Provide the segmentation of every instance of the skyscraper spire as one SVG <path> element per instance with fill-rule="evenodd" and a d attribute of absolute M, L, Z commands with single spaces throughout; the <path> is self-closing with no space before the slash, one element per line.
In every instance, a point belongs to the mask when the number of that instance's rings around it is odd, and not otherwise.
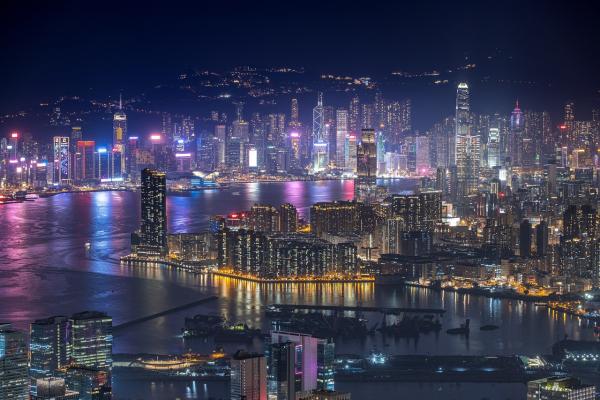
<path fill-rule="evenodd" d="M 123 111 L 122 110 L 122 95 L 120 92 L 119 99 L 119 110 Z"/>

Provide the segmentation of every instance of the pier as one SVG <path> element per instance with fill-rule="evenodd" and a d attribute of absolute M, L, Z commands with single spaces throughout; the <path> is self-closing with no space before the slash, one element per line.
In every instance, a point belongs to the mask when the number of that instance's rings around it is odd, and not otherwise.
<path fill-rule="evenodd" d="M 142 317 L 113 326 L 113 332 L 117 333 L 118 332 L 130 326 L 144 322 L 175 312 L 184 310 L 192 307 L 210 302 L 218 299 L 218 296 L 210 296 L 208 297 L 175 307 L 156 313 L 146 316 Z"/>
<path fill-rule="evenodd" d="M 347 311 L 356 312 L 379 312 L 386 315 L 398 315 L 410 313 L 415 314 L 426 314 L 443 315 L 447 311 L 443 309 L 425 308 L 386 307 L 362 306 L 336 306 L 304 304 L 273 304 L 272 307 L 282 310 L 302 310 L 325 311 L 343 312 Z"/>

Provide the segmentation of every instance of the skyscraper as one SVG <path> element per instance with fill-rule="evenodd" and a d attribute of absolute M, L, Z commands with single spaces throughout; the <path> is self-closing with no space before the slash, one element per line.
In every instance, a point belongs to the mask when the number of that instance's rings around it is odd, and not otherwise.
<path fill-rule="evenodd" d="M 313 172 L 317 173 L 323 171 L 327 168 L 329 160 L 328 159 L 328 138 L 325 137 L 325 130 L 324 113 L 322 93 L 319 93 L 317 106 L 313 108 L 313 153 Z"/>
<path fill-rule="evenodd" d="M 377 160 L 377 153 L 375 137 L 375 131 L 372 129 L 363 129 L 361 141 L 357 149 L 357 177 L 355 180 L 355 198 L 360 201 L 370 202 L 375 194 L 376 188 Z"/>
<path fill-rule="evenodd" d="M 298 225 L 298 215 L 296 207 L 294 205 L 287 203 L 281 205 L 279 210 L 280 224 L 280 231 L 286 233 L 293 233 L 297 231 Z"/>
<path fill-rule="evenodd" d="M 0 324 L 0 399 L 5 399 L 24 400 L 28 399 L 28 358 L 26 341 L 23 332 L 15 330 L 8 324 Z"/>
<path fill-rule="evenodd" d="M 291 117 L 290 126 L 297 127 L 299 124 L 299 114 L 298 101 L 296 98 L 292 98 L 291 101 Z"/>
<path fill-rule="evenodd" d="M 233 356 L 231 362 L 231 383 L 230 388 L 232 400 L 267 400 L 267 382 L 266 361 L 264 355 L 253 353 L 247 353 L 243 351 L 238 351 Z"/>
<path fill-rule="evenodd" d="M 472 135 L 470 117 L 469 89 L 467 83 L 460 83 L 457 89 L 455 126 L 456 132 L 455 147 L 456 145 L 455 156 L 456 160 L 458 191 L 458 196 L 461 201 L 464 197 L 477 191 L 479 175 L 479 169 L 481 157 L 480 138 L 478 135 Z"/>
<path fill-rule="evenodd" d="M 345 168 L 345 157 L 346 138 L 348 134 L 348 114 L 347 110 L 343 109 L 338 109 L 336 112 L 336 160 L 335 160 L 337 168 Z"/>
<path fill-rule="evenodd" d="M 511 112 L 510 123 L 509 153 L 511 160 L 511 165 L 516 166 L 521 166 L 522 162 L 524 131 L 524 123 L 523 116 L 517 100 L 514 110 Z"/>
<path fill-rule="evenodd" d="M 55 136 L 53 139 L 53 168 L 52 181 L 54 185 L 58 186 L 69 185 L 71 182 L 71 166 L 70 143 L 70 138 L 66 136 Z"/>
<path fill-rule="evenodd" d="M 577 379 L 569 377 L 551 377 L 527 382 L 527 400 L 592 400 L 596 398 L 596 389 L 594 385 L 587 385 L 583 384 Z"/>
<path fill-rule="evenodd" d="M 104 313 L 95 311 L 87 311 L 72 315 L 69 320 L 70 328 L 70 335 L 69 339 L 70 351 L 70 357 L 74 364 L 84 367 L 102 370 L 110 371 L 112 367 L 112 344 L 113 340 L 112 329 L 112 318 Z"/>
<path fill-rule="evenodd" d="M 63 316 L 56 316 L 48 318 L 37 320 L 30 324 L 30 363 L 29 372 L 32 383 L 30 393 L 35 396 L 37 392 L 36 385 L 36 379 L 55 376 L 57 369 L 66 367 L 69 361 L 70 356 L 69 352 L 70 324 L 68 318 Z"/>
<path fill-rule="evenodd" d="M 141 179 L 141 217 L 140 244 L 137 252 L 147 256 L 164 256 L 167 252 L 167 227 L 166 204 L 166 174 L 157 170 L 143 169 Z"/>
<path fill-rule="evenodd" d="M 526 218 L 520 223 L 519 238 L 519 244 L 520 256 L 524 258 L 528 258 L 531 256 L 532 232 L 532 227 L 530 222 Z"/>

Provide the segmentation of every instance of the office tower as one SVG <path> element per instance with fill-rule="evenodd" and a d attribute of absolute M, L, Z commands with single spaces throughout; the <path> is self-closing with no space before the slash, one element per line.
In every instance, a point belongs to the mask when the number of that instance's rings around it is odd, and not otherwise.
<path fill-rule="evenodd" d="M 531 240 L 532 232 L 532 227 L 530 222 L 526 218 L 520 223 L 519 236 L 519 244 L 520 256 L 524 258 L 529 258 L 531 255 L 531 248 L 532 238 Z"/>
<path fill-rule="evenodd" d="M 218 165 L 224 166 L 226 162 L 226 126 L 222 124 L 219 124 L 215 126 L 214 136 L 218 139 L 218 144 L 217 155 Z"/>
<path fill-rule="evenodd" d="M 427 176 L 430 171 L 430 148 L 429 137 L 425 136 L 418 136 L 415 138 L 416 150 L 416 169 L 417 175 L 422 176 Z"/>
<path fill-rule="evenodd" d="M 264 355 L 253 353 L 247 353 L 243 351 L 238 351 L 233 356 L 231 362 L 231 380 L 230 391 L 232 400 L 267 400 L 267 381 L 266 360 Z"/>
<path fill-rule="evenodd" d="M 56 316 L 45 319 L 37 320 L 30 324 L 30 359 L 29 372 L 31 379 L 31 395 L 37 394 L 36 385 L 36 379 L 55 376 L 57 370 L 67 366 L 70 358 L 69 349 L 70 326 L 68 318 L 63 316 Z"/>
<path fill-rule="evenodd" d="M 53 139 L 53 168 L 52 181 L 55 186 L 69 185 L 71 182 L 71 166 L 70 143 L 69 137 L 59 136 L 55 136 Z"/>
<path fill-rule="evenodd" d="M 307 334 L 278 331 L 272 331 L 269 345 L 268 370 L 268 379 L 269 397 L 274 396 L 278 399 L 294 400 L 299 398 L 300 392 L 308 393 L 317 389 L 326 389 L 333 386 L 332 376 L 333 364 L 333 344 L 331 340 L 315 338 Z M 320 358 L 318 353 L 322 353 Z"/>
<path fill-rule="evenodd" d="M 169 138 L 169 140 L 173 140 L 173 124 L 171 114 L 167 113 L 163 113 L 162 116 L 162 126 L 161 133 L 165 138 Z"/>
<path fill-rule="evenodd" d="M 286 342 L 282 343 L 274 343 L 269 346 L 269 354 L 267 370 L 268 376 L 267 390 L 269 399 L 278 400 L 297 400 L 296 394 L 302 390 L 301 385 L 302 376 L 300 371 L 296 372 L 296 344 L 292 342 Z"/>
<path fill-rule="evenodd" d="M 344 163 L 345 167 L 345 171 L 353 174 L 357 172 L 357 138 L 356 134 L 350 134 L 346 136 L 344 153 L 345 151 L 345 159 Z"/>
<path fill-rule="evenodd" d="M 349 107 L 348 124 L 349 132 L 357 136 L 360 132 L 360 100 L 358 96 L 355 96 L 351 99 Z"/>
<path fill-rule="evenodd" d="M 546 256 L 548 252 L 548 225 L 545 221 L 541 221 L 536 228 L 536 242 L 537 256 L 542 257 Z"/>
<path fill-rule="evenodd" d="M 564 117 L 562 135 L 561 141 L 561 145 L 566 146 L 572 148 L 575 142 L 574 133 L 574 102 L 569 102 L 565 104 L 564 111 Z"/>
<path fill-rule="evenodd" d="M 359 204 L 355 202 L 343 201 L 337 202 L 323 202 L 315 203 L 310 209 L 310 218 L 311 232 L 320 237 L 326 233 L 342 236 L 356 233 L 359 225 Z"/>
<path fill-rule="evenodd" d="M 334 368 L 335 350 L 335 345 L 332 338 L 328 339 L 319 339 L 317 345 L 317 389 L 322 390 L 333 391 L 335 387 L 334 376 L 335 372 Z M 356 247 L 353 245 L 354 255 L 356 258 Z"/>
<path fill-rule="evenodd" d="M 469 89 L 467 83 L 460 83 L 457 89 L 455 127 L 456 132 L 455 147 L 455 153 L 457 174 L 458 192 L 459 199 L 463 200 L 464 197 L 477 192 L 478 186 L 480 159 L 481 161 L 480 137 L 472 134 L 470 119 Z"/>
<path fill-rule="evenodd" d="M 418 194 L 403 195 L 399 194 L 395 194 L 386 198 L 383 202 L 389 205 L 389 216 L 393 218 L 398 216 L 402 225 L 400 230 L 408 232 L 413 231 L 433 233 L 437 224 L 441 222 L 442 212 L 441 191 L 426 191 Z"/>
<path fill-rule="evenodd" d="M 569 377 L 551 377 L 527 382 L 527 400 L 592 400 L 596 398 L 596 389 L 594 385 L 585 385 L 575 378 Z"/>
<path fill-rule="evenodd" d="M 25 400 L 29 398 L 28 393 L 28 358 L 27 347 L 24 333 L 11 328 L 10 324 L 0 324 L 0 399 L 6 399 Z"/>
<path fill-rule="evenodd" d="M 375 110 L 373 104 L 363 104 L 361 107 L 361 121 L 360 125 L 361 129 L 373 129 L 377 127 L 375 123 Z"/>
<path fill-rule="evenodd" d="M 298 101 L 296 98 L 292 98 L 291 101 L 291 115 L 290 126 L 294 127 L 298 127 L 299 125 L 299 114 Z"/>
<path fill-rule="evenodd" d="M 284 233 L 293 233 L 297 231 L 298 227 L 298 213 L 296 208 L 294 205 L 287 203 L 281 205 L 279 209 L 280 224 L 280 231 Z"/>
<path fill-rule="evenodd" d="M 501 165 L 500 162 L 500 136 L 498 128 L 489 128 L 487 150 L 488 150 L 487 163 L 488 168 L 493 168 Z"/>
<path fill-rule="evenodd" d="M 167 226 L 166 203 L 166 174 L 155 170 L 147 169 L 143 169 L 141 177 L 141 216 L 140 245 L 137 252 L 150 256 L 165 256 L 167 252 Z"/>
<path fill-rule="evenodd" d="M 75 147 L 76 146 L 77 142 L 82 140 L 82 128 L 79 126 L 73 126 L 71 130 L 70 140 L 71 146 Z M 74 155 L 76 148 L 72 148 L 71 151 Z"/>
<path fill-rule="evenodd" d="M 368 203 L 374 201 L 376 192 L 377 162 L 377 151 L 375 137 L 375 131 L 372 129 L 363 129 L 361 141 L 357 149 L 357 177 L 354 182 L 355 188 L 355 197 L 358 201 L 362 201 Z"/>
<path fill-rule="evenodd" d="M 347 110 L 343 109 L 338 109 L 336 112 L 336 165 L 337 168 L 345 168 L 345 156 L 346 138 L 348 134 L 348 114 Z"/>
<path fill-rule="evenodd" d="M 510 121 L 509 153 L 512 166 L 521 166 L 522 164 L 524 125 L 523 115 L 519 107 L 518 100 L 515 107 L 511 114 Z"/>
<path fill-rule="evenodd" d="M 112 329 L 112 318 L 104 313 L 95 311 L 87 311 L 70 316 L 69 320 L 70 328 L 69 347 L 70 345 L 70 357 L 73 363 L 82 367 L 91 368 L 99 370 L 110 371 L 112 367 L 112 344 L 113 340 Z"/>
<path fill-rule="evenodd" d="M 121 154 L 119 155 L 121 156 L 115 157 L 115 161 L 119 163 L 115 168 L 119 171 L 125 171 L 125 141 L 127 137 L 127 119 L 126 115 L 123 111 L 121 94 L 119 100 L 119 109 L 113 116 L 113 144 L 112 148 L 113 152 Z"/>
<path fill-rule="evenodd" d="M 75 179 L 80 182 L 93 180 L 96 176 L 95 174 L 96 168 L 94 155 L 96 146 L 95 141 L 85 141 L 79 140 L 76 144 L 76 150 L 75 171 L 76 169 Z"/>
<path fill-rule="evenodd" d="M 277 209 L 270 205 L 262 205 L 256 204 L 251 207 L 249 222 L 249 229 L 256 231 L 269 233 L 279 231 L 279 213 Z"/>
<path fill-rule="evenodd" d="M 322 93 L 319 93 L 317 106 L 313 107 L 313 146 L 312 150 L 313 154 L 313 172 L 316 173 L 324 171 L 327 167 L 329 162 L 328 157 L 328 138 L 324 135 L 326 134 L 325 129 L 324 112 L 322 96 Z"/>
<path fill-rule="evenodd" d="M 240 141 L 244 142 L 248 142 L 249 140 L 249 123 L 245 121 L 241 120 L 237 120 L 232 123 L 232 137 L 239 138 Z"/>

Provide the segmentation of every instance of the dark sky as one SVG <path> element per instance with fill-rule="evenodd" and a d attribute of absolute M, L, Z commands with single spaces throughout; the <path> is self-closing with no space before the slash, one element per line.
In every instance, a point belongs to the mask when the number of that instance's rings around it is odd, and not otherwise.
<path fill-rule="evenodd" d="M 384 2 L 328 1 L 314 2 L 296 1 L 261 2 L 209 1 L 123 2 L 101 1 L 9 1 L 2 1 L 0 16 L 0 45 L 2 49 L 0 80 L 3 104 L 40 100 L 49 95 L 83 93 L 89 87 L 111 90 L 135 90 L 163 81 L 187 67 L 203 67 L 221 69 L 236 65 L 295 65 L 317 70 L 376 74 L 399 68 L 417 70 L 456 64 L 467 54 L 480 58 L 498 48 L 514 57 L 514 73 L 524 77 L 551 81 L 585 90 L 596 91 L 600 64 L 600 28 L 597 10 L 591 1 L 393 1 Z"/>

